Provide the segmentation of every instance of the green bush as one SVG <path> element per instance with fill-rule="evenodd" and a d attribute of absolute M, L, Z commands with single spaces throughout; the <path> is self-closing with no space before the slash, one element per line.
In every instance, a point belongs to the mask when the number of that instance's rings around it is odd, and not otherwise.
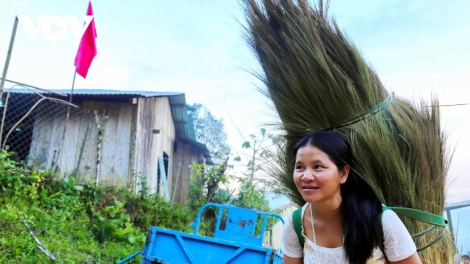
<path fill-rule="evenodd" d="M 3 150 L 0 155 L 0 225 L 0 263 L 52 263 L 53 261 L 39 248 L 22 221 L 26 222 L 45 249 L 52 253 L 57 260 L 66 263 L 112 263 L 122 259 L 143 248 L 148 228 L 154 226 L 183 231 L 190 231 L 189 225 L 195 213 L 186 208 L 176 204 L 172 206 L 157 195 L 150 195 L 144 185 L 140 194 L 134 194 L 127 189 L 108 186 L 96 186 L 90 182 L 76 182 L 73 177 L 54 181 L 54 176 L 48 171 L 29 170 L 23 163 L 9 159 L 13 153 Z M 137 257 L 133 263 L 139 262 Z"/>

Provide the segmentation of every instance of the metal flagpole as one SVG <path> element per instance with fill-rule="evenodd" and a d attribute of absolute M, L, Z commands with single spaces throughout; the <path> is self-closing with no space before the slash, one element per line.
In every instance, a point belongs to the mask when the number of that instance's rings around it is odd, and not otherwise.
<path fill-rule="evenodd" d="M 77 71 L 77 66 L 75 66 L 75 69 L 73 79 L 71 90 L 69 101 L 69 103 L 72 104 L 72 100 L 73 96 L 74 86 L 77 72 L 76 69 Z M 70 105 L 69 105 L 67 109 L 66 121 L 65 125 L 66 125 L 69 118 L 70 109 Z"/>
<path fill-rule="evenodd" d="M 75 71 L 74 73 L 72 85 L 71 92 L 69 100 L 69 103 L 72 103 L 72 100 L 74 88 L 75 81 L 77 72 L 77 66 L 75 66 Z"/>

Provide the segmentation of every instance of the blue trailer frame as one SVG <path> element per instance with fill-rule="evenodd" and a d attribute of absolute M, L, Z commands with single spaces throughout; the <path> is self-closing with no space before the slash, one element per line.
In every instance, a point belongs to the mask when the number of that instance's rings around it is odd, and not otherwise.
<path fill-rule="evenodd" d="M 216 204 L 210 203 L 203 206 L 199 211 L 193 226 L 194 233 L 192 234 L 156 227 L 150 227 L 142 255 L 142 259 L 141 263 L 146 264 L 164 263 L 187 264 L 219 264 L 223 263 L 238 264 L 242 264 L 251 263 L 255 264 L 282 263 L 282 255 L 280 251 L 262 246 L 268 217 L 274 217 L 280 220 L 284 224 L 282 217 L 277 214 L 227 205 Z M 217 207 L 217 220 L 214 233 L 214 237 L 209 237 L 198 235 L 199 227 L 203 211 L 209 207 Z M 123 263 L 138 255 L 141 252 L 137 252 L 118 263 Z M 261 216 L 261 230 L 257 232 L 256 225 L 259 220 Z"/>

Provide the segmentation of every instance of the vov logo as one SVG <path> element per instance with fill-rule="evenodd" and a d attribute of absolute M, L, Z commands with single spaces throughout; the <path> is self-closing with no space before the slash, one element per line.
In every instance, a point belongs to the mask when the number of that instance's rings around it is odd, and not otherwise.
<path fill-rule="evenodd" d="M 29 16 L 18 16 L 19 21 L 26 33 L 32 42 L 35 39 L 40 29 L 42 28 L 42 32 L 45 38 L 53 42 L 58 42 L 62 40 L 67 36 L 69 29 L 70 29 L 75 37 L 76 37 L 79 41 L 90 24 L 94 16 L 83 16 L 85 24 L 79 22 L 75 16 L 48 16 L 35 16 L 38 22 L 35 26 L 34 24 Z M 60 30 L 54 34 L 52 34 L 52 25 L 54 24 L 60 28 Z"/>

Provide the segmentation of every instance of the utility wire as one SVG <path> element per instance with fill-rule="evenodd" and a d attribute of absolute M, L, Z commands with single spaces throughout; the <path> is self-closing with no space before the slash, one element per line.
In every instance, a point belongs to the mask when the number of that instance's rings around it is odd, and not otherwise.
<path fill-rule="evenodd" d="M 247 141 L 236 124 L 235 123 L 226 104 L 225 97 L 225 86 L 224 88 L 224 93 L 223 100 L 224 106 L 226 109 L 228 115 L 230 119 L 242 138 L 243 138 L 244 141 L 242 142 L 246 142 Z"/>
<path fill-rule="evenodd" d="M 459 106 L 463 106 L 470 105 L 470 103 L 460 103 L 458 104 L 451 104 L 437 105 L 439 107 L 446 107 Z M 434 107 L 432 106 L 425 106 L 428 107 Z"/>

